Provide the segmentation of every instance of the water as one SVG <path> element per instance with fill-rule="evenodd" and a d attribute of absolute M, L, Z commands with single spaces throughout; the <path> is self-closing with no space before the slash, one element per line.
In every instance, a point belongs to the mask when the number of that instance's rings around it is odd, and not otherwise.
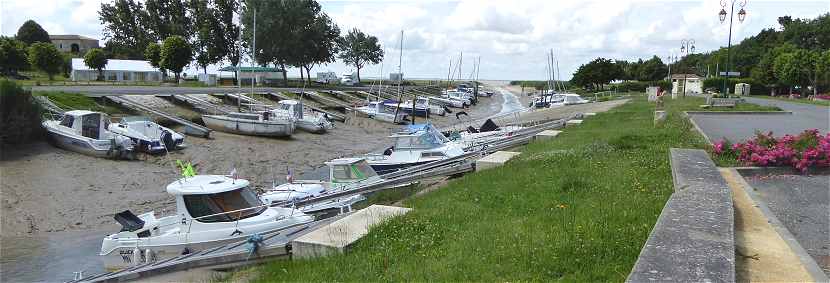
<path fill-rule="evenodd" d="M 105 235 L 113 231 L 91 231 L 45 233 L 33 236 L 7 237 L 0 238 L 0 269 L 2 273 L 0 281 L 5 282 L 62 282 L 73 279 L 74 272 L 83 270 L 85 276 L 105 272 L 103 263 L 97 255 L 100 249 L 101 241 Z"/>
<path fill-rule="evenodd" d="M 525 109 L 527 107 L 524 107 L 516 95 L 500 86 L 498 89 L 501 94 L 503 98 L 503 102 L 501 106 L 501 111 L 494 115 L 495 116 L 520 111 Z"/>

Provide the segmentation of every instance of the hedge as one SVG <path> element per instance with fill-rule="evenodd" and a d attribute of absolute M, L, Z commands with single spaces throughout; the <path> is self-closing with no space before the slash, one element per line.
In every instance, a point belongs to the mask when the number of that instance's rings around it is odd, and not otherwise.
<path fill-rule="evenodd" d="M 41 124 L 42 107 L 34 101 L 30 90 L 25 90 L 12 81 L 8 80 L 0 80 L 0 147 L 9 144 L 21 144 L 43 136 L 43 130 Z"/>
<path fill-rule="evenodd" d="M 750 78 L 729 78 L 727 82 L 727 86 L 730 93 L 734 93 L 735 85 L 739 83 L 745 83 L 750 84 L 750 95 L 769 95 L 772 89 Z M 703 81 L 703 90 L 711 88 L 715 88 L 719 92 L 721 92 L 723 87 L 723 82 L 728 78 L 722 77 L 718 77 L 714 78 L 708 78 Z"/>

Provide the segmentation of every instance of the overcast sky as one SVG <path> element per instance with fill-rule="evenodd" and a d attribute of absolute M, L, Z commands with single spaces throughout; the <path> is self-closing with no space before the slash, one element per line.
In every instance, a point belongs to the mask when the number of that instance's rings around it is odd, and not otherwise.
<path fill-rule="evenodd" d="M 395 70 L 398 64 L 400 31 L 404 30 L 403 58 L 402 68 L 407 78 L 446 78 L 450 60 L 456 60 L 463 51 L 463 77 L 471 75 L 473 58 L 481 57 L 480 77 L 484 79 L 541 79 L 545 77 L 545 52 L 552 48 L 557 56 L 563 79 L 569 79 L 577 66 L 597 57 L 630 60 L 657 54 L 665 61 L 669 54 L 678 52 L 681 39 L 694 38 L 698 52 L 712 50 L 727 44 L 728 24 L 719 23 L 720 2 L 716 0 L 684 1 L 647 1 L 625 0 L 593 1 L 558 0 L 517 0 L 405 1 L 320 1 L 325 12 L 332 16 L 343 32 L 355 27 L 380 38 L 386 51 L 383 74 Z M 28 19 L 36 20 L 51 34 L 78 34 L 102 39 L 102 27 L 96 15 L 101 3 L 112 0 L 0 0 L 0 32 L 4 35 L 14 35 L 21 24 Z M 778 28 L 777 17 L 787 15 L 799 18 L 811 18 L 830 11 L 830 1 L 769 1 L 749 0 L 745 8 L 748 14 L 746 21 L 739 23 L 736 17 L 732 42 L 737 42 L 766 28 Z M 329 70 L 341 73 L 351 68 L 338 63 L 315 68 L 312 72 Z M 379 76 L 381 65 L 365 67 L 361 72 L 362 77 Z M 289 70 L 289 75 L 298 76 L 297 70 Z"/>

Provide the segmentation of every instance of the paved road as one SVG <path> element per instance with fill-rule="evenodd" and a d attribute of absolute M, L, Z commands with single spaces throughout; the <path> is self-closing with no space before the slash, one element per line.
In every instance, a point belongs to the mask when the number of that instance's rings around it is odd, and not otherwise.
<path fill-rule="evenodd" d="M 756 190 L 775 216 L 796 239 L 799 243 L 815 260 L 825 273 L 830 275 L 830 227 L 830 218 L 828 214 L 830 199 L 830 177 L 826 175 L 815 175 L 811 176 L 799 175 L 772 175 L 768 176 L 750 176 L 746 178 L 747 182 Z"/>
<path fill-rule="evenodd" d="M 792 111 L 793 115 L 773 114 L 741 115 L 719 114 L 691 115 L 693 120 L 709 138 L 713 142 L 726 138 L 734 142 L 743 141 L 754 136 L 756 131 L 760 130 L 764 132 L 771 131 L 777 136 L 788 134 L 797 134 L 802 132 L 806 129 L 818 129 L 823 133 L 830 132 L 830 107 L 774 100 L 746 97 L 747 102 L 763 105 L 774 105 L 786 111 Z"/>

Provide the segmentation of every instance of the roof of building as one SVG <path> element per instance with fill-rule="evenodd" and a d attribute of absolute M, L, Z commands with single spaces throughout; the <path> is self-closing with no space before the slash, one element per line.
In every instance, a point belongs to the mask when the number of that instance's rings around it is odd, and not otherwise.
<path fill-rule="evenodd" d="M 98 41 L 98 39 L 96 39 L 80 35 L 49 35 L 50 40 L 93 40 Z"/>
<path fill-rule="evenodd" d="M 278 68 L 264 67 L 244 67 L 228 66 L 220 69 L 217 71 L 226 72 L 233 72 L 237 70 L 238 69 L 242 72 L 284 72 L 284 70 Z"/>
<path fill-rule="evenodd" d="M 166 190 L 169 194 L 178 195 L 205 194 L 212 194 L 230 191 L 242 188 L 249 185 L 249 181 L 242 179 L 234 179 L 227 176 L 215 175 L 197 175 L 191 177 L 183 178 L 168 185 Z"/>
<path fill-rule="evenodd" d="M 672 74 L 671 77 L 673 79 L 700 79 L 701 77 L 696 74 Z"/>
<path fill-rule="evenodd" d="M 159 70 L 153 67 L 148 61 L 138 60 L 131 60 L 109 59 L 106 66 L 103 70 L 120 71 L 150 72 L 160 72 Z M 72 70 L 95 70 L 85 65 L 83 58 L 72 58 Z"/>

